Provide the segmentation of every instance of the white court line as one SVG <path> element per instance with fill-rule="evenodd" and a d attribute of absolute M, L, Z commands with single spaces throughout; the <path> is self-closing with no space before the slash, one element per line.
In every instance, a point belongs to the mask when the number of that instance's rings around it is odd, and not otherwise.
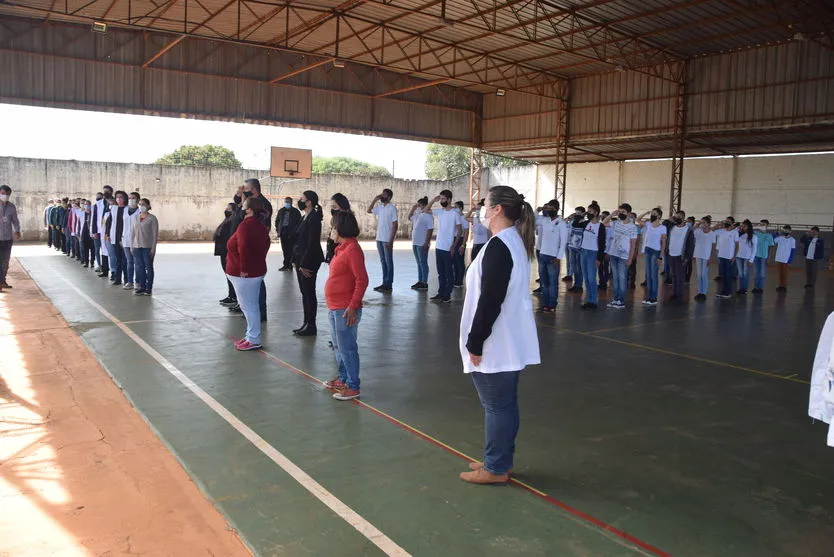
<path fill-rule="evenodd" d="M 121 321 L 111 314 L 107 310 L 65 278 L 61 277 L 78 294 L 118 327 L 132 340 L 186 387 L 264 454 L 279 466 L 310 493 L 380 549 L 388 556 L 410 557 L 409 553 L 398 545 L 373 525 L 332 494 L 265 440 L 195 383 Z"/>

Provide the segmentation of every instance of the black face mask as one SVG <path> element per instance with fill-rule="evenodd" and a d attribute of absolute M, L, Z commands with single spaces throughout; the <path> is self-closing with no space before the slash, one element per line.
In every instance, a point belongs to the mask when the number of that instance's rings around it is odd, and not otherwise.
<path fill-rule="evenodd" d="M 110 199 L 112 198 L 112 193 L 108 192 L 105 192 L 104 194 L 104 198 L 109 200 Z"/>
<path fill-rule="evenodd" d="M 543 210 L 542 212 L 543 216 L 548 217 L 552 217 L 553 213 L 553 211 L 549 210 Z"/>
<path fill-rule="evenodd" d="M 440 205 L 444 208 L 447 208 L 449 206 L 449 202 L 447 201 L 441 201 Z"/>
<path fill-rule="evenodd" d="M 622 213 L 618 215 L 618 218 L 623 221 L 627 219 L 629 217 L 625 214 L 622 214 Z"/>
<path fill-rule="evenodd" d="M 679 218 L 674 218 L 673 221 L 676 225 L 680 226 L 683 221 Z"/>
<path fill-rule="evenodd" d="M 386 197 L 388 196 L 384 196 L 380 198 L 381 202 L 386 203 L 390 202 L 390 198 Z"/>
<path fill-rule="evenodd" d="M 305 201 L 299 200 L 298 202 L 298 206 L 301 211 L 305 210 L 307 206 L 307 204 Z"/>
<path fill-rule="evenodd" d="M 658 220 L 658 215 L 651 215 L 650 219 L 652 223 Z"/>
<path fill-rule="evenodd" d="M 252 196 L 253 194 L 253 192 L 251 191 L 244 191 L 243 194 L 244 198 L 248 198 Z"/>
<path fill-rule="evenodd" d="M 227 210 L 227 211 L 224 212 L 225 217 L 229 218 L 232 214 L 232 212 Z"/>
<path fill-rule="evenodd" d="M 335 216 L 339 211 L 335 209 L 332 209 L 331 212 L 331 216 Z"/>
<path fill-rule="evenodd" d="M 589 212 L 590 213 L 586 213 L 586 217 L 590 220 L 592 220 L 597 216 L 593 213 Z"/>

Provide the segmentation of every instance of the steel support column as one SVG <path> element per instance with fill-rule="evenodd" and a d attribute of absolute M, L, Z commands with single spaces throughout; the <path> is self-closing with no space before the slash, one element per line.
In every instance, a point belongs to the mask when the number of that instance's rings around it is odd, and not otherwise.
<path fill-rule="evenodd" d="M 562 87 L 559 103 L 558 118 L 557 140 L 555 178 L 555 195 L 560 205 L 561 216 L 565 215 L 566 176 L 567 170 L 567 152 L 569 135 L 570 99 L 570 81 L 566 81 Z"/>
<path fill-rule="evenodd" d="M 675 106 L 671 180 L 670 195 L 670 214 L 680 210 L 682 198 L 684 161 L 686 140 L 686 86 L 687 62 L 682 62 L 673 66 L 673 73 L 678 84 Z"/>
<path fill-rule="evenodd" d="M 476 207 L 482 197 L 481 190 L 481 185 L 483 170 L 483 156 L 482 151 L 478 148 L 471 149 L 470 168 L 469 195 L 470 204 L 469 209 Z"/>

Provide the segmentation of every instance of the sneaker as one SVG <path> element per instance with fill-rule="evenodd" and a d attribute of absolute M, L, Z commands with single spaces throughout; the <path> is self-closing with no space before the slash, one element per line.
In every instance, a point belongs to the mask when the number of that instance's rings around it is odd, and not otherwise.
<path fill-rule="evenodd" d="M 541 294 L 542 292 L 542 287 L 538 287 L 531 292 L 534 294 Z"/>
<path fill-rule="evenodd" d="M 615 300 L 613 300 L 607 304 L 606 307 L 609 308 L 613 308 L 617 306 L 618 304 L 619 303 Z"/>
<path fill-rule="evenodd" d="M 263 345 L 249 342 L 249 341 L 244 339 L 241 343 L 235 344 L 235 348 L 239 351 L 249 351 L 261 349 Z"/>
<path fill-rule="evenodd" d="M 134 289 L 134 284 L 132 283 L 126 283 L 123 285 L 123 289 L 127 290 L 131 290 Z"/>
<path fill-rule="evenodd" d="M 95 273 L 101 273 L 101 268 L 98 266 L 97 266 L 93 269 Z"/>
<path fill-rule="evenodd" d="M 717 297 L 721 299 L 728 299 L 732 297 L 731 295 L 727 294 L 717 294 Z"/>
<path fill-rule="evenodd" d="M 380 292 L 386 291 L 385 290 L 386 287 L 384 285 L 380 285 L 372 289 L 375 291 Z"/>
<path fill-rule="evenodd" d="M 227 296 L 226 298 L 219 300 L 219 304 L 225 306 L 237 305 L 237 300 Z"/>
<path fill-rule="evenodd" d="M 416 290 L 420 287 L 422 283 L 418 281 L 419 282 L 414 283 L 410 288 Z"/>
<path fill-rule="evenodd" d="M 701 293 L 694 295 L 694 300 L 698 301 L 702 301 L 706 299 L 706 295 L 704 294 L 699 294 Z"/>
<path fill-rule="evenodd" d="M 418 287 L 415 289 L 423 291 L 430 289 L 428 283 L 420 283 Z"/>
<path fill-rule="evenodd" d="M 570 275 L 566 276 L 561 279 L 563 283 L 564 282 L 572 282 L 573 279 L 572 276 L 568 276 Z"/>
<path fill-rule="evenodd" d="M 440 302 L 443 300 L 443 296 L 439 294 L 436 295 L 430 298 L 430 301 L 436 302 Z"/>
<path fill-rule="evenodd" d="M 342 382 L 338 377 L 324 383 L 324 386 L 329 389 L 342 391 L 341 390 L 346 390 L 347 386 L 344 382 Z"/>
<path fill-rule="evenodd" d="M 581 309 L 586 310 L 594 310 L 598 308 L 597 304 L 588 302 L 586 302 L 580 306 Z"/>
<path fill-rule="evenodd" d="M 658 301 L 655 299 L 651 299 L 653 300 L 648 300 L 646 305 L 651 306 L 656 306 L 658 305 Z"/>
<path fill-rule="evenodd" d="M 762 294 L 763 292 L 764 291 L 760 288 L 754 288 L 752 291 L 753 294 Z"/>
<path fill-rule="evenodd" d="M 228 307 L 229 311 L 233 313 L 242 313 L 242 309 L 240 308 L 239 304 L 236 304 L 233 306 Z"/>
<path fill-rule="evenodd" d="M 112 281 L 111 285 L 114 286 L 118 286 L 122 285 L 122 282 L 119 280 L 114 280 L 116 281 Z"/>
<path fill-rule="evenodd" d="M 356 390 L 348 388 L 345 388 L 343 391 L 334 393 L 333 398 L 340 401 L 347 401 L 355 399 L 360 397 L 360 392 L 357 388 Z"/>
<path fill-rule="evenodd" d="M 626 308 L 625 303 L 621 301 L 617 301 L 615 305 L 614 304 L 613 309 L 620 309 L 618 310 L 624 309 Z"/>
<path fill-rule="evenodd" d="M 144 295 L 145 291 L 145 290 L 141 288 L 133 292 L 135 296 L 140 296 Z"/>
<path fill-rule="evenodd" d="M 462 288 L 463 286 L 463 284 L 461 283 L 459 284 L 453 284 L 454 288 Z"/>
<path fill-rule="evenodd" d="M 443 303 L 451 303 L 451 301 L 452 301 L 450 297 L 444 297 L 446 298 L 442 298 L 441 301 Z"/>

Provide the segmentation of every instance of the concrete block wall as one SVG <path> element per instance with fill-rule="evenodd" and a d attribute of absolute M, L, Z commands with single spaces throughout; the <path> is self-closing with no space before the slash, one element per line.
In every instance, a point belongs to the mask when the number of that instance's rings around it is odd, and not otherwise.
<path fill-rule="evenodd" d="M 165 240 L 209 240 L 222 219 L 225 206 L 246 178 L 255 177 L 261 179 L 263 190 L 276 212 L 287 195 L 296 199 L 303 190 L 316 190 L 326 211 L 329 206 L 329 197 L 340 191 L 350 200 L 359 220 L 363 238 L 374 238 L 376 231 L 376 218 L 366 213 L 369 202 L 386 187 L 394 190 L 394 201 L 400 213 L 399 238 L 410 237 L 411 225 L 406 220 L 409 211 L 418 198 L 425 196 L 433 197 L 446 187 L 466 203 L 468 198 L 468 177 L 449 182 L 402 180 L 391 178 L 365 178 L 348 176 L 318 175 L 309 180 L 290 181 L 266 177 L 269 171 L 202 167 L 178 167 L 100 162 L 32 159 L 0 157 L 0 182 L 11 186 L 14 191 L 12 200 L 19 209 L 24 240 L 45 239 L 42 223 L 43 210 L 48 199 L 59 197 L 84 197 L 90 199 L 106 184 L 129 192 L 135 190 L 151 200 L 153 210 L 160 222 L 160 237 Z"/>

